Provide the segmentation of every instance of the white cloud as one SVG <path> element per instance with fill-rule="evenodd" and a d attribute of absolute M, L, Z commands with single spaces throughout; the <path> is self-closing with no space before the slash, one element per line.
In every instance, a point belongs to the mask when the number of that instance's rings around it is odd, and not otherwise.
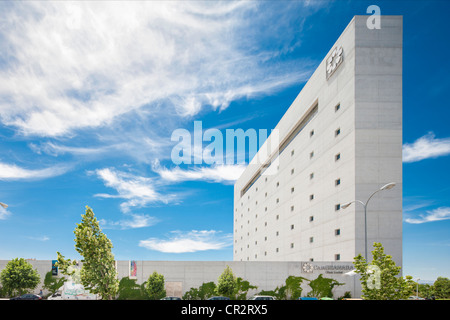
<path fill-rule="evenodd" d="M 189 170 L 184 170 L 178 167 L 171 169 L 164 168 L 157 165 L 152 169 L 160 175 L 162 179 L 171 182 L 177 182 L 198 180 L 211 182 L 222 183 L 234 183 L 240 176 L 245 169 L 247 165 L 218 165 L 210 167 L 202 167 Z"/>
<path fill-rule="evenodd" d="M 430 158 L 436 158 L 441 156 L 445 156 L 450 154 L 450 138 L 436 139 L 434 134 L 431 132 L 426 135 L 418 139 L 413 143 L 409 144 L 407 143 L 403 145 L 403 162 L 409 163 L 410 162 L 415 162 Z"/>
<path fill-rule="evenodd" d="M 6 220 L 11 214 L 11 212 L 1 206 L 0 207 L 0 220 Z"/>
<path fill-rule="evenodd" d="M 448 207 L 441 207 L 433 210 L 426 211 L 426 214 L 419 214 L 419 218 L 407 218 L 406 217 L 405 222 L 413 224 L 418 224 L 437 221 L 446 220 L 450 219 L 450 208 Z"/>
<path fill-rule="evenodd" d="M 163 195 L 157 192 L 154 188 L 155 182 L 150 178 L 138 176 L 108 168 L 95 170 L 95 172 L 100 179 L 102 179 L 106 186 L 115 189 L 119 193 L 115 195 L 107 194 L 96 194 L 97 197 L 110 198 L 118 198 L 125 199 L 128 200 L 120 205 L 123 212 L 129 212 L 130 207 L 143 207 L 149 204 L 160 202 L 167 203 L 174 198 L 170 195 Z"/>
<path fill-rule="evenodd" d="M 159 221 L 156 218 L 148 215 L 134 214 L 130 214 L 131 219 L 124 219 L 117 221 L 110 221 L 103 219 L 99 220 L 101 227 L 105 229 L 119 229 L 123 230 L 128 229 L 132 229 L 148 227 L 156 224 Z"/>
<path fill-rule="evenodd" d="M 229 246 L 232 244 L 232 234 L 221 234 L 221 232 L 213 230 L 203 230 L 201 231 L 194 230 L 187 232 L 173 231 L 171 237 L 167 240 L 152 238 L 146 240 L 142 240 L 139 242 L 139 246 L 152 250 L 168 253 L 184 253 L 211 250 L 219 250 Z"/>
<path fill-rule="evenodd" d="M 44 242 L 47 241 L 51 240 L 50 239 L 49 237 L 44 235 L 45 236 L 34 237 L 30 237 L 32 236 L 28 237 L 28 238 L 32 240 Z"/>
<path fill-rule="evenodd" d="M 0 162 L 0 180 L 16 180 L 35 179 L 39 179 L 48 178 L 60 175 L 66 173 L 69 169 L 69 167 L 60 165 L 47 168 L 43 169 L 25 169 L 13 164 L 6 164 Z"/>
<path fill-rule="evenodd" d="M 110 124 L 130 111 L 149 108 L 154 117 L 163 115 L 193 116 L 206 106 L 225 110 L 233 100 L 265 94 L 307 80 L 314 67 L 310 62 L 289 61 L 273 53 L 281 50 L 276 44 L 262 55 L 256 34 L 266 36 L 265 43 L 271 43 L 289 35 L 293 37 L 297 32 L 280 32 L 271 28 L 262 29 L 268 19 L 257 10 L 264 4 L 251 1 L 229 2 L 149 1 L 127 2 L 87 2 L 14 2 L 1 4 L 2 20 L 0 48 L 3 56 L 0 60 L 0 121 L 27 135 L 58 136 L 71 134 L 78 129 L 94 128 Z M 311 9 L 305 5 L 309 9 L 300 12 L 307 16 Z M 277 10 L 288 10 L 280 6 L 273 6 Z M 290 44 L 292 39 L 287 39 L 282 45 Z M 274 14 L 269 10 L 264 14 Z"/>

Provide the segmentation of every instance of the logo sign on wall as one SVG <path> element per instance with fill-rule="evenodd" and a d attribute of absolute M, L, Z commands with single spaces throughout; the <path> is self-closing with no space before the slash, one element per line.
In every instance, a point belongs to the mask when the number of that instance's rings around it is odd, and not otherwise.
<path fill-rule="evenodd" d="M 301 269 L 302 273 L 312 273 L 316 271 L 317 272 L 331 274 L 340 274 L 353 270 L 354 268 L 353 264 L 335 264 L 329 265 L 315 264 L 311 262 L 305 262 L 301 264 Z"/>
<path fill-rule="evenodd" d="M 326 71 L 326 75 L 327 81 L 331 76 L 336 70 L 339 67 L 343 60 L 343 49 L 340 45 L 340 47 L 335 47 L 328 58 L 327 58 Z"/>

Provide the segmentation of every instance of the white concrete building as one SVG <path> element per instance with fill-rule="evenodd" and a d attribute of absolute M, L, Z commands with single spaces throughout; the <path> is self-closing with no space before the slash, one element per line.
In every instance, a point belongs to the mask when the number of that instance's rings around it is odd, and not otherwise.
<path fill-rule="evenodd" d="M 393 189 L 379 192 L 370 200 L 367 209 L 367 231 L 369 260 L 373 242 L 381 242 L 387 254 L 392 255 L 397 265 L 402 265 L 402 16 L 381 16 L 381 29 L 369 29 L 366 24 L 368 16 L 355 16 L 330 50 L 278 124 L 279 140 L 272 134 L 267 140 L 264 146 L 277 144 L 279 150 L 264 163 L 251 162 L 234 186 L 234 261 L 352 261 L 356 254 L 365 254 L 364 207 L 357 202 L 343 210 L 342 204 L 355 200 L 366 202 L 370 195 L 384 185 L 391 182 L 397 183 Z M 267 174 L 266 166 L 277 171 L 272 174 Z"/>

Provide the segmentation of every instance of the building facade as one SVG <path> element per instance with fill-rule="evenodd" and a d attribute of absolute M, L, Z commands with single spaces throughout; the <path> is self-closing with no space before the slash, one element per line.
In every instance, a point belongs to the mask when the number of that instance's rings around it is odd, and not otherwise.
<path fill-rule="evenodd" d="M 341 205 L 358 199 L 365 203 L 370 195 L 384 185 L 392 182 L 396 184 L 393 189 L 379 192 L 373 196 L 367 206 L 367 238 L 369 260 L 373 242 L 381 242 L 387 254 L 392 255 L 397 265 L 402 265 L 402 16 L 381 16 L 381 29 L 370 29 L 367 25 L 368 16 L 355 16 L 330 50 L 275 128 L 278 135 L 271 134 L 234 186 L 234 261 L 352 261 L 356 254 L 365 254 L 365 230 L 364 207 L 359 203 L 354 203 L 344 209 Z"/>

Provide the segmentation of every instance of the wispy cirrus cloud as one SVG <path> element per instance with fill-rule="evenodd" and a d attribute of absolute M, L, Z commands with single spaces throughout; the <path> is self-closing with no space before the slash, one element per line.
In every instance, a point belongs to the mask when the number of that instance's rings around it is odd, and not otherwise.
<path fill-rule="evenodd" d="M 409 217 L 405 219 L 405 222 L 412 224 L 420 224 L 424 223 L 431 222 L 446 220 L 450 219 L 450 208 L 448 207 L 441 207 L 431 210 L 427 210 L 425 214 L 419 214 L 418 217 L 412 217 L 411 218 L 412 214 L 408 214 Z"/>
<path fill-rule="evenodd" d="M 20 167 L 14 164 L 8 164 L 0 162 L 0 180 L 22 180 L 41 179 L 53 177 L 58 176 L 67 172 L 71 168 L 67 165 L 58 165 L 42 169 L 28 169 Z"/>
<path fill-rule="evenodd" d="M 175 196 L 158 193 L 155 188 L 155 180 L 150 178 L 139 176 L 124 172 L 111 168 L 100 169 L 95 170 L 95 174 L 104 182 L 105 186 L 115 189 L 118 194 L 108 194 L 104 193 L 96 194 L 95 197 L 110 198 L 116 198 L 125 199 L 126 201 L 121 204 L 122 211 L 126 213 L 130 211 L 130 208 L 138 207 L 139 208 L 155 203 L 167 203 L 173 200 Z"/>
<path fill-rule="evenodd" d="M 0 220 L 6 220 L 11 214 L 12 213 L 5 208 L 1 206 L 0 207 Z"/>
<path fill-rule="evenodd" d="M 142 214 L 129 214 L 130 219 L 122 219 L 118 221 L 112 221 L 104 219 L 99 220 L 100 226 L 105 229 L 118 229 L 122 230 L 131 229 L 142 228 L 152 226 L 160 221 L 156 218 L 148 215 Z"/>
<path fill-rule="evenodd" d="M 193 230 L 188 232 L 174 231 L 171 234 L 168 239 L 149 238 L 149 239 L 140 241 L 138 245 L 147 249 L 167 253 L 187 253 L 210 250 L 219 250 L 232 245 L 232 234 L 222 234 L 222 232 L 213 230 L 200 230 L 202 231 Z"/>
<path fill-rule="evenodd" d="M 127 113 L 138 110 L 150 110 L 147 114 L 151 119 L 170 116 L 189 117 L 197 114 L 206 107 L 223 110 L 237 99 L 270 94 L 275 91 L 306 80 L 314 69 L 314 63 L 306 59 L 301 61 L 284 60 L 280 52 L 288 52 L 289 48 L 279 48 L 291 43 L 286 37 L 293 37 L 299 32 L 291 30 L 292 25 L 280 19 L 276 29 L 266 26 L 267 14 L 282 16 L 284 11 L 295 5 L 303 19 L 320 8 L 301 3 L 260 9 L 270 5 L 251 1 L 215 2 L 150 2 L 2 2 L 0 10 L 4 13 L 0 33 L 0 50 L 4 53 L 0 59 L 0 121 L 24 134 L 51 137 L 74 135 L 75 131 L 107 126 Z M 265 36 L 264 53 L 255 49 L 261 45 L 257 40 Z"/>
<path fill-rule="evenodd" d="M 403 145 L 403 162 L 410 163 L 419 161 L 430 158 L 436 158 L 441 156 L 445 156 L 450 154 L 450 138 L 445 138 L 439 139 L 434 137 L 436 136 L 431 132 L 424 136 L 423 136 L 412 143 L 407 143 Z"/>
<path fill-rule="evenodd" d="M 179 167 L 176 167 L 172 169 L 168 169 L 155 164 L 152 170 L 159 174 L 162 179 L 169 182 L 197 181 L 201 181 L 230 184 L 234 183 L 240 176 L 245 169 L 246 165 L 237 164 L 229 165 L 218 165 L 207 167 L 200 167 L 192 169 L 184 170 Z"/>

